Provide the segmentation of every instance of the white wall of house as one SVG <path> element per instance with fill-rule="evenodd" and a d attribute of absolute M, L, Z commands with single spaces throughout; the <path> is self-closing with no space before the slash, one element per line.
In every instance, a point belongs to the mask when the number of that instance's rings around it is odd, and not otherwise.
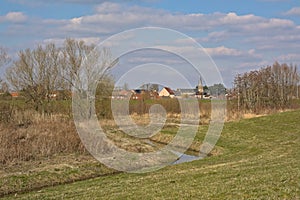
<path fill-rule="evenodd" d="M 159 96 L 162 97 L 169 97 L 173 98 L 175 96 L 172 94 L 170 94 L 166 88 L 164 88 L 159 92 Z"/>

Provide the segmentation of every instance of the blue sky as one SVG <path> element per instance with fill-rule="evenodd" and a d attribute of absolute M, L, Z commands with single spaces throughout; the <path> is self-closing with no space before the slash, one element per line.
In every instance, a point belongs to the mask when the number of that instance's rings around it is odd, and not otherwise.
<path fill-rule="evenodd" d="M 192 0 L 187 1 L 161 0 L 144 0 L 140 1 L 134 0 L 115 1 L 95 0 L 2 0 L 0 8 L 0 45 L 7 49 L 14 59 L 18 51 L 27 48 L 33 48 L 38 44 L 53 42 L 59 45 L 68 37 L 84 40 L 89 43 L 98 43 L 112 35 L 129 29 L 147 26 L 153 26 L 173 29 L 181 32 L 193 38 L 206 49 L 217 65 L 227 86 L 231 88 L 233 79 L 237 73 L 241 73 L 271 64 L 276 61 L 296 64 L 300 67 L 300 0 L 212 0 L 208 1 Z"/>

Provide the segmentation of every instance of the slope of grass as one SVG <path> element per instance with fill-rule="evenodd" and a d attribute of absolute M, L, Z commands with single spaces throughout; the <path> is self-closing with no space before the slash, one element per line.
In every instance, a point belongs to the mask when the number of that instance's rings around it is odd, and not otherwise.
<path fill-rule="evenodd" d="M 218 145 L 224 152 L 220 155 L 213 156 L 205 159 L 167 167 L 163 169 L 152 173 L 142 174 L 130 174 L 124 173 L 87 180 L 64 185 L 47 188 L 34 192 L 7 197 L 7 199 L 13 199 L 17 198 L 24 199 L 300 199 L 300 111 L 291 111 L 268 116 L 226 123 Z"/>

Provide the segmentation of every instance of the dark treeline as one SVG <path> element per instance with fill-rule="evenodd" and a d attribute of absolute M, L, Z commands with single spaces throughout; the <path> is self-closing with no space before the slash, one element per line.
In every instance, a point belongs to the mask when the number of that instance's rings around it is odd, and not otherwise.
<path fill-rule="evenodd" d="M 292 100 L 298 98 L 298 88 L 299 76 L 297 72 L 297 67 L 294 65 L 280 64 L 276 62 L 271 66 L 264 67 L 258 70 L 252 71 L 242 74 L 237 75 L 234 80 L 234 92 L 238 99 L 238 106 L 242 109 L 247 111 L 258 112 L 262 109 L 283 109 L 290 108 Z"/>

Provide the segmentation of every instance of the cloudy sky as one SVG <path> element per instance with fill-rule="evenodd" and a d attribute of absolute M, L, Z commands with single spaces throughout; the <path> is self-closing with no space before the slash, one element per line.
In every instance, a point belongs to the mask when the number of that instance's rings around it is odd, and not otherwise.
<path fill-rule="evenodd" d="M 236 74 L 269 65 L 276 61 L 296 64 L 300 67 L 300 0 L 213 0 L 206 1 L 194 0 L 183 1 L 165 0 L 144 0 L 140 1 L 134 0 L 113 1 L 97 0 L 2 0 L 0 8 L 0 46 L 6 47 L 13 58 L 19 50 L 50 42 L 61 44 L 64 39 L 70 37 L 84 40 L 90 43 L 97 43 L 103 41 L 112 35 L 129 29 L 152 26 L 173 29 L 180 32 L 194 39 L 201 45 L 212 58 L 221 72 L 225 85 L 231 88 L 233 79 Z M 163 63 L 171 65 L 171 61 Z"/>

